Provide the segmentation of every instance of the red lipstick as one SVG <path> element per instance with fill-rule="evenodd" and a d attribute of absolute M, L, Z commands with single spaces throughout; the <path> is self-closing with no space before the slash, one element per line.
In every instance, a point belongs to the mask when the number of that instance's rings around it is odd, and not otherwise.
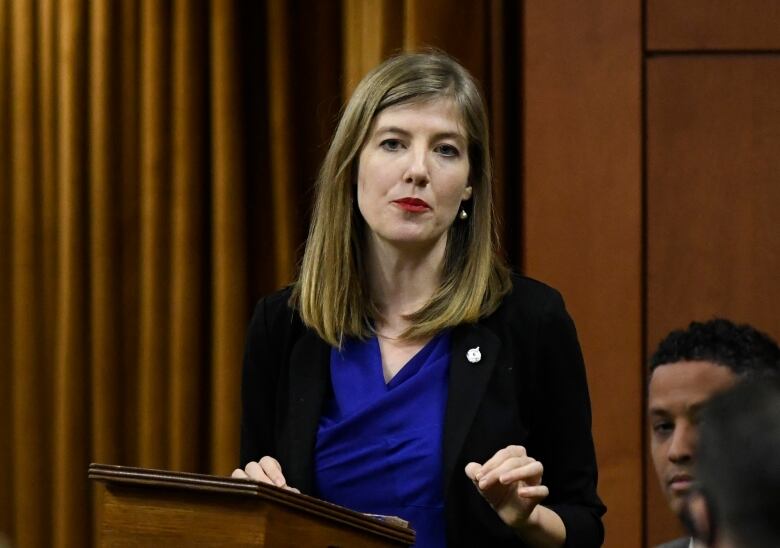
<path fill-rule="evenodd" d="M 426 211 L 430 209 L 430 207 L 425 201 L 418 198 L 407 197 L 396 200 L 392 202 L 402 209 L 409 212 L 422 212 Z"/>

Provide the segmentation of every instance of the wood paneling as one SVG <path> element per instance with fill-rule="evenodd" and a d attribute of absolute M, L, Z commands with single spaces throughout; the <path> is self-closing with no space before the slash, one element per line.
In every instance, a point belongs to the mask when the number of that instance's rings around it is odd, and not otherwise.
<path fill-rule="evenodd" d="M 652 50 L 755 50 L 780 49 L 780 2 L 775 0 L 687 0 L 683 2 L 678 0 L 647 0 L 647 47 Z"/>
<path fill-rule="evenodd" d="M 577 325 L 587 365 L 594 416 L 594 434 L 599 464 L 599 492 L 609 508 L 604 520 L 607 531 L 606 547 L 640 546 L 642 535 L 642 424 L 641 185 L 641 35 L 639 3 L 602 1 L 583 3 L 557 1 L 525 3 L 524 141 L 524 191 L 525 269 L 528 274 L 549 283 L 562 291 Z"/>
<path fill-rule="evenodd" d="M 780 272 L 780 232 L 777 227 L 780 198 L 780 55 L 661 57 L 648 61 L 647 84 L 647 169 L 648 315 L 647 338 L 649 350 L 671 329 L 683 326 L 693 319 L 708 319 L 716 315 L 751 323 L 780 339 L 780 318 L 775 310 L 780 299 L 776 273 Z M 648 539 L 651 545 L 671 537 L 677 526 L 659 493 L 652 470 L 647 471 L 650 486 L 647 511 Z"/>

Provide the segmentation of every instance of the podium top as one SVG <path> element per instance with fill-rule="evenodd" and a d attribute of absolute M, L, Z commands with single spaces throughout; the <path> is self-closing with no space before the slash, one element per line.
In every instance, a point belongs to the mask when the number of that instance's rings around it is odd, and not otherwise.
<path fill-rule="evenodd" d="M 88 479 L 113 484 L 139 486 L 258 497 L 276 503 L 291 507 L 308 514 L 319 516 L 383 535 L 408 544 L 414 544 L 415 534 L 406 521 L 399 518 L 363 514 L 307 495 L 301 494 L 282 488 L 252 480 L 192 473 L 104 464 L 91 463 L 88 470 Z"/>

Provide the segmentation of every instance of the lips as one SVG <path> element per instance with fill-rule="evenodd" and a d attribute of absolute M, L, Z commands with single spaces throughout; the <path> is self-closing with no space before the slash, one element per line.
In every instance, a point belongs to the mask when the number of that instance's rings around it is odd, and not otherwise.
<path fill-rule="evenodd" d="M 683 473 L 673 475 L 667 483 L 671 491 L 677 493 L 681 493 L 688 492 L 693 484 L 694 478 L 689 474 Z"/>
<path fill-rule="evenodd" d="M 410 197 L 407 197 L 396 200 L 392 202 L 402 209 L 406 211 L 413 212 L 422 212 L 427 211 L 431 209 L 429 205 L 424 200 L 417 198 Z"/>

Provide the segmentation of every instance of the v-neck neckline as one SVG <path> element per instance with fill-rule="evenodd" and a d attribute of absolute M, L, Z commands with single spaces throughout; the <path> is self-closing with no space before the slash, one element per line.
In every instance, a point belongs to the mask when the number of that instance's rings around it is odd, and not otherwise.
<path fill-rule="evenodd" d="M 422 367 L 429 358 L 446 332 L 446 331 L 436 335 L 427 342 L 399 368 L 393 376 L 387 381 L 385 381 L 384 374 L 384 363 L 378 338 L 376 335 L 372 337 L 371 342 L 378 367 L 378 373 L 381 380 L 387 390 L 391 390 L 398 386 L 416 374 Z"/>

